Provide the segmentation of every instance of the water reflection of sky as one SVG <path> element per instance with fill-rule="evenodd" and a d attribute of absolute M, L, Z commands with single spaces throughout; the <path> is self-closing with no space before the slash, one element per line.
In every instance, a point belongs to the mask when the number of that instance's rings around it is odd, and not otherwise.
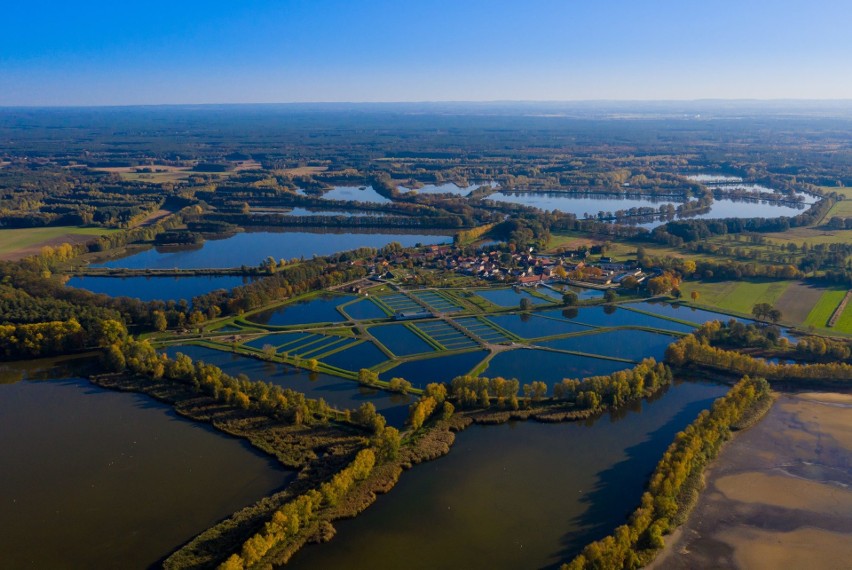
<path fill-rule="evenodd" d="M 663 205 L 670 204 L 676 207 L 682 201 L 671 198 L 647 199 L 591 196 L 579 194 L 563 194 L 552 192 L 522 192 L 508 193 L 498 192 L 488 197 L 492 200 L 529 206 L 548 211 L 557 210 L 561 212 L 573 214 L 580 218 L 588 216 L 595 217 L 599 212 L 612 213 L 633 208 L 648 207 L 656 209 Z M 708 212 L 676 219 L 757 218 L 755 217 L 771 218 L 783 216 L 795 216 L 805 211 L 807 206 L 754 200 L 735 200 L 727 198 L 715 199 Z M 656 220 L 631 225 L 652 229 L 670 220 Z M 623 221 L 629 223 L 629 219 Z"/>

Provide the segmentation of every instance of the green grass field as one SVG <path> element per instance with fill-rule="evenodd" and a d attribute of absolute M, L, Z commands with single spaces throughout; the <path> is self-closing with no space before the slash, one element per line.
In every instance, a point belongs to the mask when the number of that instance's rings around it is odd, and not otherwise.
<path fill-rule="evenodd" d="M 782 233 L 770 233 L 764 234 L 768 241 L 778 244 L 785 245 L 790 242 L 800 245 L 805 242 L 811 245 L 827 243 L 847 243 L 852 241 L 852 230 L 832 230 L 821 228 L 804 227 L 800 228 L 794 228 Z"/>
<path fill-rule="evenodd" d="M 825 186 L 820 186 L 821 189 L 827 192 L 835 192 L 849 199 L 852 199 L 852 187 L 847 187 Z"/>
<path fill-rule="evenodd" d="M 33 248 L 41 244 L 54 240 L 58 240 L 66 236 L 71 236 L 69 241 L 73 240 L 73 236 L 100 236 L 116 231 L 111 229 L 68 226 L 10 229 L 0 229 L 0 256 L 10 256 Z M 35 250 L 30 253 L 37 253 Z"/>
<path fill-rule="evenodd" d="M 809 314 L 805 322 L 806 325 L 823 329 L 827 328 L 827 323 L 834 311 L 846 294 L 846 290 L 830 290 L 823 294 Z M 840 325 L 844 319 L 842 317 L 836 325 Z M 841 331 L 840 326 L 835 326 L 835 330 Z M 847 310 L 844 313 L 844 318 L 849 311 L 847 306 Z"/>
<path fill-rule="evenodd" d="M 840 201 L 835 204 L 825 217 L 824 220 L 829 220 L 833 217 L 837 216 L 842 217 L 848 217 L 852 216 L 852 199 L 845 199 L 847 200 Z"/>
<path fill-rule="evenodd" d="M 733 281 L 705 282 L 687 281 L 680 286 L 684 299 L 691 299 L 691 291 L 696 291 L 700 294 L 697 303 L 739 313 L 750 314 L 754 305 L 758 303 L 768 303 L 774 305 L 792 282 L 788 281 L 751 282 L 747 281 L 737 282 Z"/>
<path fill-rule="evenodd" d="M 842 314 L 835 324 L 835 325 L 831 330 L 848 334 L 852 334 L 852 303 L 848 303 Z"/>

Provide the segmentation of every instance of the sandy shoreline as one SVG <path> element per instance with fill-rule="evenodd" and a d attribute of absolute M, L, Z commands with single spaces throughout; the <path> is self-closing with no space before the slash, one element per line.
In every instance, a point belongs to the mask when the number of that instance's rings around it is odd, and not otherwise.
<path fill-rule="evenodd" d="M 666 539 L 666 547 L 649 567 L 660 569 L 727 568 L 802 568 L 815 569 L 852 568 L 852 395 L 833 393 L 781 394 L 765 418 L 754 427 L 738 435 L 723 450 L 706 474 L 706 486 L 687 522 Z"/>

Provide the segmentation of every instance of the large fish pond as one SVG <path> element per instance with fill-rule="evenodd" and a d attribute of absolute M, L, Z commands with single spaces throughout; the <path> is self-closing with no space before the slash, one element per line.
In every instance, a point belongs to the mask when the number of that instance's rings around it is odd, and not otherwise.
<path fill-rule="evenodd" d="M 343 232 L 319 231 L 315 232 L 299 231 L 276 232 L 270 231 L 254 231 L 239 233 L 220 239 L 209 239 L 200 247 L 181 248 L 163 247 L 149 249 L 123 258 L 91 265 L 95 267 L 141 269 L 175 269 L 228 268 L 245 266 L 256 266 L 271 256 L 276 260 L 328 255 L 361 247 L 381 248 L 392 242 L 398 242 L 407 248 L 419 244 L 432 244 L 449 243 L 453 236 L 437 233 L 408 233 L 400 231 L 390 232 Z"/>
<path fill-rule="evenodd" d="M 199 533 L 238 510 L 286 486 L 294 474 L 240 440 L 178 416 L 170 407 L 143 395 L 100 389 L 80 377 L 89 367 L 81 360 L 35 362 L 0 364 L 0 466 L 0 558 L 3 568 L 144 568 L 150 566 Z"/>
<path fill-rule="evenodd" d="M 487 197 L 491 200 L 524 205 L 547 211 L 557 211 L 573 214 L 579 217 L 596 217 L 600 212 L 609 213 L 636 208 L 648 207 L 657 209 L 666 204 L 676 206 L 683 200 L 678 198 L 643 198 L 639 197 L 621 198 L 617 196 L 576 194 L 551 191 L 527 191 L 525 192 L 497 192 Z M 783 216 L 793 217 L 800 214 L 809 206 L 802 204 L 753 200 L 736 200 L 725 198 L 715 199 L 708 212 L 685 217 L 693 219 L 749 218 L 760 217 L 771 218 Z M 638 217 L 641 223 L 637 224 L 650 229 L 666 222 L 668 220 L 657 220 L 649 223 Z M 630 218 L 626 218 L 625 223 L 631 223 Z"/>
<path fill-rule="evenodd" d="M 613 531 L 637 505 L 649 475 L 676 434 L 726 391 L 726 387 L 705 383 L 682 383 L 671 387 L 652 401 L 644 401 L 617 415 L 606 415 L 594 421 L 557 424 L 523 422 L 492 426 L 473 426 L 459 434 L 449 455 L 404 473 L 396 487 L 357 518 L 336 523 L 337 535 L 327 544 L 307 546 L 294 557 L 286 568 L 305 569 L 336 568 L 381 570 L 385 569 L 486 568 L 494 570 L 524 568 L 554 568 L 574 555 L 587 543 Z"/>
<path fill-rule="evenodd" d="M 240 276 L 141 276 L 123 277 L 101 276 L 74 276 L 65 284 L 70 287 L 85 289 L 95 293 L 104 294 L 114 297 L 122 296 L 139 299 L 143 301 L 161 300 L 163 301 L 184 299 L 188 301 L 197 296 L 221 289 L 231 289 L 251 282 L 251 278 Z"/>

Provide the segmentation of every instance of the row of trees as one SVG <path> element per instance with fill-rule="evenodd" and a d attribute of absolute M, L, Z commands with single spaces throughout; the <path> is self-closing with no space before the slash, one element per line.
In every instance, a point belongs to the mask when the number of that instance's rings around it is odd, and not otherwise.
<path fill-rule="evenodd" d="M 273 275 L 233 289 L 229 291 L 220 290 L 193 298 L 193 307 L 203 314 L 207 314 L 214 305 L 224 314 L 236 314 L 264 306 L 272 302 L 315 290 L 319 290 L 364 277 L 366 273 L 365 268 L 344 263 L 336 263 L 320 258 L 301 263 L 286 266 Z"/>
<path fill-rule="evenodd" d="M 553 399 L 574 404 L 581 409 L 596 410 L 607 407 L 618 407 L 632 400 L 652 394 L 672 381 L 672 371 L 662 363 L 657 363 L 652 357 L 644 360 L 631 369 L 615 372 L 609 375 L 595 376 L 583 379 L 564 379 L 553 387 Z M 489 378 L 472 375 L 455 377 L 450 384 L 450 394 L 461 408 L 492 408 L 517 410 L 520 406 L 519 395 L 521 387 L 517 379 L 506 379 L 501 377 Z M 544 400 L 548 397 L 548 386 L 544 382 L 536 381 L 523 385 L 522 390 L 527 405 Z"/>
<path fill-rule="evenodd" d="M 647 358 L 629 370 L 618 371 L 608 375 L 590 377 L 583 380 L 573 379 L 564 379 L 554 386 L 554 399 L 575 403 L 579 408 L 594 410 L 606 407 L 617 407 L 629 402 L 652 394 L 672 382 L 672 374 L 670 369 L 662 363 L 658 363 L 652 358 Z"/>
<path fill-rule="evenodd" d="M 692 275 L 708 280 L 714 279 L 718 280 L 752 278 L 791 279 L 801 278 L 805 275 L 793 265 L 776 265 L 751 262 L 745 263 L 732 260 L 704 260 L 694 261 L 675 256 L 655 257 L 647 254 L 645 248 L 639 247 L 637 251 L 637 262 L 644 268 L 652 268 L 656 267 L 674 271 L 685 277 Z"/>
<path fill-rule="evenodd" d="M 811 364 L 774 364 L 762 359 L 757 359 L 745 354 L 712 346 L 706 338 L 699 339 L 691 333 L 672 344 L 666 350 L 666 361 L 675 366 L 694 364 L 741 374 L 758 375 L 772 381 L 808 381 L 847 382 L 852 380 L 852 365 L 838 362 Z"/>
<path fill-rule="evenodd" d="M 456 233 L 454 237 L 454 243 L 457 245 L 468 243 L 476 240 L 482 237 L 494 228 L 495 224 L 491 223 L 492 224 L 486 224 L 466 230 L 462 230 Z"/>
<path fill-rule="evenodd" d="M 122 342 L 109 345 L 104 363 L 114 371 L 126 370 L 158 379 L 165 379 L 179 382 L 202 394 L 224 403 L 260 413 L 289 423 L 300 424 L 333 419 L 344 420 L 348 419 L 346 414 L 333 409 L 323 400 L 307 399 L 304 394 L 270 383 L 252 381 L 243 375 L 235 377 L 226 374 L 218 367 L 200 361 L 196 362 L 180 352 L 174 360 L 157 352 L 147 340 L 142 341 L 128 338 Z"/>
<path fill-rule="evenodd" d="M 317 489 L 312 489 L 288 502 L 276 510 L 261 530 L 244 542 L 239 554 L 235 553 L 219 566 L 219 570 L 240 570 L 256 566 L 273 548 L 281 548 L 296 541 L 304 529 L 312 525 L 317 521 L 322 510 L 335 505 L 360 482 L 368 477 L 376 464 L 376 456 L 372 449 L 367 448 L 359 451 L 352 462 Z"/>
<path fill-rule="evenodd" d="M 639 506 L 630 517 L 628 524 L 617 527 L 613 534 L 586 546 L 580 555 L 562 566 L 563 570 L 615 570 L 639 568 L 651 561 L 656 552 L 664 546 L 663 536 L 676 526 L 675 517 L 684 506 L 686 491 L 707 465 L 718 453 L 722 445 L 730 436 L 731 430 L 759 403 L 770 397 L 770 388 L 765 379 L 746 376 L 735 385 L 726 396 L 716 401 L 710 411 L 703 411 L 693 423 L 677 435 L 657 466 Z"/>
<path fill-rule="evenodd" d="M 441 419 L 448 420 L 455 413 L 455 408 L 452 403 L 443 399 L 446 393 L 444 388 L 443 395 L 439 395 L 432 391 L 427 390 L 419 399 L 410 406 L 410 410 L 408 422 L 412 430 L 418 430 L 430 419 L 437 410 L 441 409 Z"/>
<path fill-rule="evenodd" d="M 813 336 L 801 338 L 796 345 L 796 354 L 806 356 L 813 358 L 828 358 L 841 361 L 847 361 L 852 355 L 852 347 L 848 341 Z"/>

